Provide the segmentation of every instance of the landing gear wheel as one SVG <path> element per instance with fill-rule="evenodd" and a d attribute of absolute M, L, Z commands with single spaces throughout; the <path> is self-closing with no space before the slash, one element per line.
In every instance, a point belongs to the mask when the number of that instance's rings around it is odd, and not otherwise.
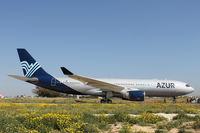
<path fill-rule="evenodd" d="M 112 101 L 113 100 L 107 99 L 102 99 L 101 98 L 100 103 L 110 103 L 111 105 Z"/>
<path fill-rule="evenodd" d="M 106 102 L 105 99 L 101 99 L 100 102 L 101 103 L 105 103 Z"/>
<path fill-rule="evenodd" d="M 112 101 L 113 100 L 108 99 L 107 98 L 107 103 L 110 103 L 111 105 Z"/>

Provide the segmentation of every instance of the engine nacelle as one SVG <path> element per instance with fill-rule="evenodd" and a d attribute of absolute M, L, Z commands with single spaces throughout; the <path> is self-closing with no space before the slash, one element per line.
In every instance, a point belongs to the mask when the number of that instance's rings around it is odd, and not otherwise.
<path fill-rule="evenodd" d="M 140 90 L 136 91 L 129 91 L 129 100 L 134 101 L 144 101 L 145 93 L 144 91 L 138 91 Z"/>
<path fill-rule="evenodd" d="M 138 90 L 133 90 L 131 91 L 127 91 L 127 92 L 123 94 L 123 99 L 126 99 L 132 101 L 144 101 L 145 93 L 144 91 Z"/>

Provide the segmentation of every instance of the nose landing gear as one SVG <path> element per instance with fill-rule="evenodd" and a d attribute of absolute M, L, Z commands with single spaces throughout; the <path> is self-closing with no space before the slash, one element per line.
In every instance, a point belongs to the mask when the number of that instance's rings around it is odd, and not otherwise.
<path fill-rule="evenodd" d="M 173 99 L 173 103 L 176 103 L 176 97 L 174 95 Z"/>

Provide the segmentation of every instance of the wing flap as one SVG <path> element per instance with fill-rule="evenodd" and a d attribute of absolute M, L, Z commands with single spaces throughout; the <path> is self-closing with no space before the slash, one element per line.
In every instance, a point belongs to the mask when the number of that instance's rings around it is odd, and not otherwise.
<path fill-rule="evenodd" d="M 124 89 L 123 87 L 119 86 L 113 84 L 98 80 L 85 77 L 74 75 L 69 75 L 70 78 L 80 81 L 85 84 L 96 88 L 99 88 L 103 91 L 108 91 L 119 92 L 123 89 Z"/>

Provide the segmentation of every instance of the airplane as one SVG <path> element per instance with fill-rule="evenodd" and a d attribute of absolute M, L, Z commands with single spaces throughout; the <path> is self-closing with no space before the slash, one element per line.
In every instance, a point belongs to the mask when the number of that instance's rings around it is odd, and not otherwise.
<path fill-rule="evenodd" d="M 12 75 L 7 75 L 9 76 L 47 89 L 69 94 L 80 95 L 86 95 L 99 96 L 104 97 L 99 101 L 102 103 L 112 103 L 111 97 L 117 97 L 121 98 L 125 100 L 136 101 L 144 101 L 145 96 L 152 97 L 173 97 L 175 102 L 177 96 L 185 95 L 193 92 L 195 90 L 188 84 L 183 82 L 172 80 L 168 80 L 146 79 L 148 80 L 140 79 L 102 79 L 90 78 L 77 75 L 71 72 L 64 67 L 60 67 L 64 75 L 68 76 L 68 78 L 56 78 L 46 72 L 36 60 L 28 53 L 26 49 L 18 48 L 17 50 L 21 64 L 24 76 Z"/>

